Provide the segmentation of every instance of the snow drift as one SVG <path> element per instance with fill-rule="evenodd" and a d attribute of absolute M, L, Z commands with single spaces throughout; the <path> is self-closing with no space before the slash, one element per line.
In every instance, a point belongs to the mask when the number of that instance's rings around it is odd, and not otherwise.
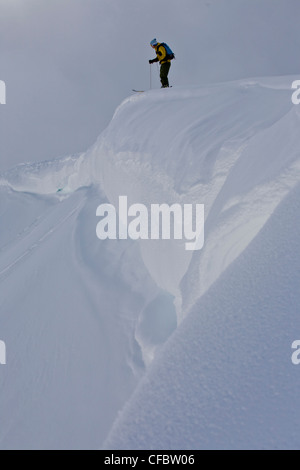
<path fill-rule="evenodd" d="M 300 445 L 294 431 L 299 409 L 297 368 L 291 364 L 291 345 L 299 329 L 297 309 L 299 304 L 299 224 L 296 217 L 299 210 L 300 150 L 298 139 L 300 111 L 291 101 L 291 87 L 294 77 L 246 80 L 190 89 L 155 90 L 129 97 L 117 109 L 111 123 L 92 148 L 84 154 L 33 165 L 22 165 L 0 176 L 0 211 L 3 229 L 0 235 L 0 333 L 7 346 L 7 366 L 0 368 L 0 444 L 1 448 L 191 448 L 294 448 Z M 127 195 L 129 204 L 194 203 L 205 204 L 205 244 L 201 252 L 186 252 L 181 240 L 121 240 L 100 242 L 96 237 L 96 209 L 99 204 L 109 202 L 117 206 L 119 195 Z"/>

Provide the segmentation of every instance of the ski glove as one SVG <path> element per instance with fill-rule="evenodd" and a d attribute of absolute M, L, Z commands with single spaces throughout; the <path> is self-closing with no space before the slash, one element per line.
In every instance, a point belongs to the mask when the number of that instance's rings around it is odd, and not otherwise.
<path fill-rule="evenodd" d="M 153 64 L 154 62 L 154 60 L 149 60 L 149 64 Z"/>

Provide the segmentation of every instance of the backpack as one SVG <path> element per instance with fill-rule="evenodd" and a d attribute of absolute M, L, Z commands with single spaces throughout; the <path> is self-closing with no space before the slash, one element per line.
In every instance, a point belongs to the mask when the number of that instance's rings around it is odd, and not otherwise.
<path fill-rule="evenodd" d="M 161 44 L 165 49 L 167 53 L 166 59 L 168 60 L 172 60 L 175 59 L 175 55 L 169 46 L 165 43 L 161 43 Z"/>

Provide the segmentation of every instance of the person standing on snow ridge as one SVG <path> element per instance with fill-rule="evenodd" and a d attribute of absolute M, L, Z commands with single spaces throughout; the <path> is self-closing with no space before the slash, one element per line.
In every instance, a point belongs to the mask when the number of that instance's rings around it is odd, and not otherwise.
<path fill-rule="evenodd" d="M 150 46 L 156 51 L 157 56 L 155 59 L 149 60 L 149 64 L 152 64 L 156 62 L 160 62 L 161 67 L 160 70 L 160 78 L 162 86 L 162 88 L 166 88 L 169 87 L 169 83 L 168 76 L 171 65 L 171 61 L 168 57 L 167 51 L 166 50 L 164 46 L 160 43 L 158 43 L 156 39 L 154 39 L 150 42 Z"/>

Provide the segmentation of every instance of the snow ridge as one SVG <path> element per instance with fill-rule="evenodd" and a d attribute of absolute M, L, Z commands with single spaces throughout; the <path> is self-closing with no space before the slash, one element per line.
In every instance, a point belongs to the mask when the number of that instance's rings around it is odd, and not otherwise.
<path fill-rule="evenodd" d="M 0 287 L 3 294 L 0 301 L 1 338 L 7 344 L 8 364 L 0 376 L 0 448 L 71 448 L 124 447 L 154 448 L 241 447 L 269 447 L 297 445 L 297 440 L 290 438 L 288 425 L 298 380 L 289 367 L 289 340 L 299 327 L 296 319 L 298 258 L 292 255 L 298 246 L 297 200 L 300 177 L 300 151 L 298 139 L 300 111 L 291 101 L 291 85 L 295 77 L 270 77 L 184 89 L 154 90 L 127 98 L 118 108 L 109 126 L 86 153 L 37 164 L 24 164 L 0 175 L 0 215 L 5 229 L 0 232 Z M 205 244 L 201 252 L 186 252 L 181 240 L 99 241 L 96 236 L 96 210 L 99 204 L 109 202 L 117 207 L 121 195 L 128 197 L 128 204 L 205 204 Z M 274 360 L 268 356 L 265 363 L 249 351 L 260 351 L 261 357 L 275 339 L 279 344 Z M 245 402 L 258 386 L 261 394 L 258 408 Z M 226 363 L 221 368 L 214 349 L 218 343 Z M 276 406 L 284 423 L 284 430 L 279 432 L 277 417 L 272 421 Z M 264 406 L 267 425 L 256 432 Z M 242 364 L 246 364 L 253 380 L 245 380 Z M 280 375 L 280 380 L 271 380 L 269 370 Z M 239 403 L 239 412 L 234 412 L 233 403 Z M 230 438 L 229 430 L 233 428 L 237 431 Z M 282 406 L 281 397 L 290 405 Z M 177 432 L 167 432 L 171 425 Z M 284 333 L 285 318 L 289 326 Z M 219 413 L 211 412 L 215 405 Z"/>

